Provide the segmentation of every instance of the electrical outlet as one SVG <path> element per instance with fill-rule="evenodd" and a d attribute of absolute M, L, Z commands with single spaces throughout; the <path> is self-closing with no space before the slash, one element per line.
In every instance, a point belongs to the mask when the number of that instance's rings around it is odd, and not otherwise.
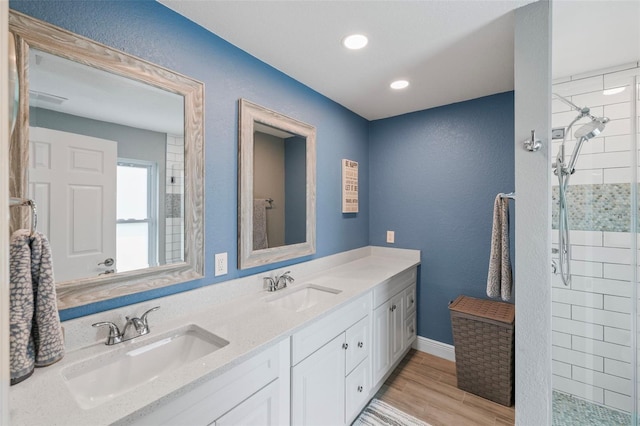
<path fill-rule="evenodd" d="M 228 270 L 227 269 L 227 253 L 226 252 L 222 253 L 215 254 L 215 276 L 218 276 L 227 274 Z"/>
<path fill-rule="evenodd" d="M 395 232 L 393 231 L 389 231 L 389 230 L 387 231 L 387 235 L 386 242 L 392 244 L 393 244 L 395 240 Z"/>

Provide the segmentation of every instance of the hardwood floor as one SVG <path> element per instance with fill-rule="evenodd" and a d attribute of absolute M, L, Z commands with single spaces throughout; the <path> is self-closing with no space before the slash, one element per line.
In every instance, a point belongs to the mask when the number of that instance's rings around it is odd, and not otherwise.
<path fill-rule="evenodd" d="M 506 407 L 457 388 L 456 379 L 455 363 L 412 349 L 394 371 L 377 394 L 377 398 L 434 426 L 460 426 L 473 425 L 502 426 L 514 424 L 515 414 L 514 406 Z"/>

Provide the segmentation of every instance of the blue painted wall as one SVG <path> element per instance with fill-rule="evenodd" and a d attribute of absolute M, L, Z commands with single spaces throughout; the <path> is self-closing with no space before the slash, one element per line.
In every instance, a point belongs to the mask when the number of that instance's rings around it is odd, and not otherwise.
<path fill-rule="evenodd" d="M 205 224 L 206 274 L 204 279 L 60 312 L 67 319 L 207 285 L 270 269 L 266 267 L 240 271 L 236 269 L 237 141 L 237 100 L 242 97 L 317 127 L 317 255 L 272 266 L 278 267 L 368 245 L 385 245 L 386 230 L 396 231 L 396 247 L 422 249 L 418 311 L 419 335 L 442 342 L 452 343 L 447 303 L 461 293 L 484 298 L 489 250 L 493 199 L 497 193 L 514 189 L 513 93 L 506 93 L 377 121 L 369 122 L 247 54 L 154 1 L 41 1 L 11 0 L 10 7 L 205 82 L 206 218 Z M 341 214 L 341 158 L 359 161 L 360 214 Z M 229 256 L 229 275 L 222 277 L 213 277 L 213 254 L 226 251 Z"/>
<path fill-rule="evenodd" d="M 513 93 L 509 92 L 372 122 L 370 126 L 369 184 L 370 212 L 370 241 L 372 245 L 386 246 L 386 230 L 395 230 L 395 247 L 422 249 L 421 268 L 418 289 L 418 335 L 442 342 L 453 344 L 447 303 L 461 294 L 485 298 L 494 199 L 497 193 L 514 191 L 514 132 Z"/>
<path fill-rule="evenodd" d="M 241 271 L 236 269 L 237 259 L 237 100 L 243 98 L 315 126 L 317 131 L 317 252 L 314 256 L 274 265 L 278 267 L 369 245 L 369 221 L 368 208 L 355 216 L 346 218 L 341 214 L 341 158 L 348 158 L 359 162 L 361 170 L 368 170 L 368 122 L 364 119 L 244 52 L 154 1 L 43 1 L 11 0 L 11 8 L 202 81 L 205 85 L 205 202 L 205 278 L 174 286 L 62 311 L 61 318 L 68 319 L 256 273 L 269 268 L 264 267 Z M 228 252 L 229 275 L 214 278 L 213 257 L 218 252 Z M 362 172 L 360 179 L 362 206 L 368 205 L 368 175 Z"/>

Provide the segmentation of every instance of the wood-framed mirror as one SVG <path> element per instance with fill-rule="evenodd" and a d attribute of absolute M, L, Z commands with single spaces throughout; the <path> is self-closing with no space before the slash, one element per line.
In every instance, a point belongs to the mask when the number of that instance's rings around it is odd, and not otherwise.
<path fill-rule="evenodd" d="M 238 268 L 243 269 L 270 264 L 315 253 L 316 241 L 316 131 L 315 127 L 240 98 L 239 105 L 238 251 Z"/>
<path fill-rule="evenodd" d="M 17 122 L 10 144 L 10 196 L 37 201 L 39 215 L 38 230 L 48 235 L 52 250 L 59 310 L 201 278 L 204 273 L 203 232 L 204 214 L 203 83 L 18 12 L 10 11 L 9 28 L 16 40 L 20 98 Z M 12 209 L 11 230 L 26 227 L 30 213 L 24 209 Z"/>

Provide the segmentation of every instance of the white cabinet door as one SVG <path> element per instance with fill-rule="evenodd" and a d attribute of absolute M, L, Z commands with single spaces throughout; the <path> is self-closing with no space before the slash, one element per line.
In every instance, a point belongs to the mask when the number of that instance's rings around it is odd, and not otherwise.
<path fill-rule="evenodd" d="M 335 338 L 298 364 L 292 370 L 292 425 L 344 425 L 345 407 L 345 350 L 343 346 L 346 342 L 344 333 Z"/>
<path fill-rule="evenodd" d="M 390 318 L 389 311 L 391 304 L 389 301 L 376 308 L 373 314 L 373 338 L 374 344 L 372 349 L 373 361 L 373 383 L 377 384 L 387 372 L 391 366 L 390 335 Z"/>
<path fill-rule="evenodd" d="M 390 335 L 391 357 L 391 363 L 393 363 L 401 357 L 405 347 L 404 331 L 405 325 L 404 291 L 391 298 L 390 303 L 389 311 L 390 319 Z"/>
<path fill-rule="evenodd" d="M 264 426 L 273 426 L 279 424 L 278 400 L 279 392 L 279 381 L 277 380 L 271 383 L 218 419 L 214 424 L 216 426 L 253 426 L 257 425 Z"/>

